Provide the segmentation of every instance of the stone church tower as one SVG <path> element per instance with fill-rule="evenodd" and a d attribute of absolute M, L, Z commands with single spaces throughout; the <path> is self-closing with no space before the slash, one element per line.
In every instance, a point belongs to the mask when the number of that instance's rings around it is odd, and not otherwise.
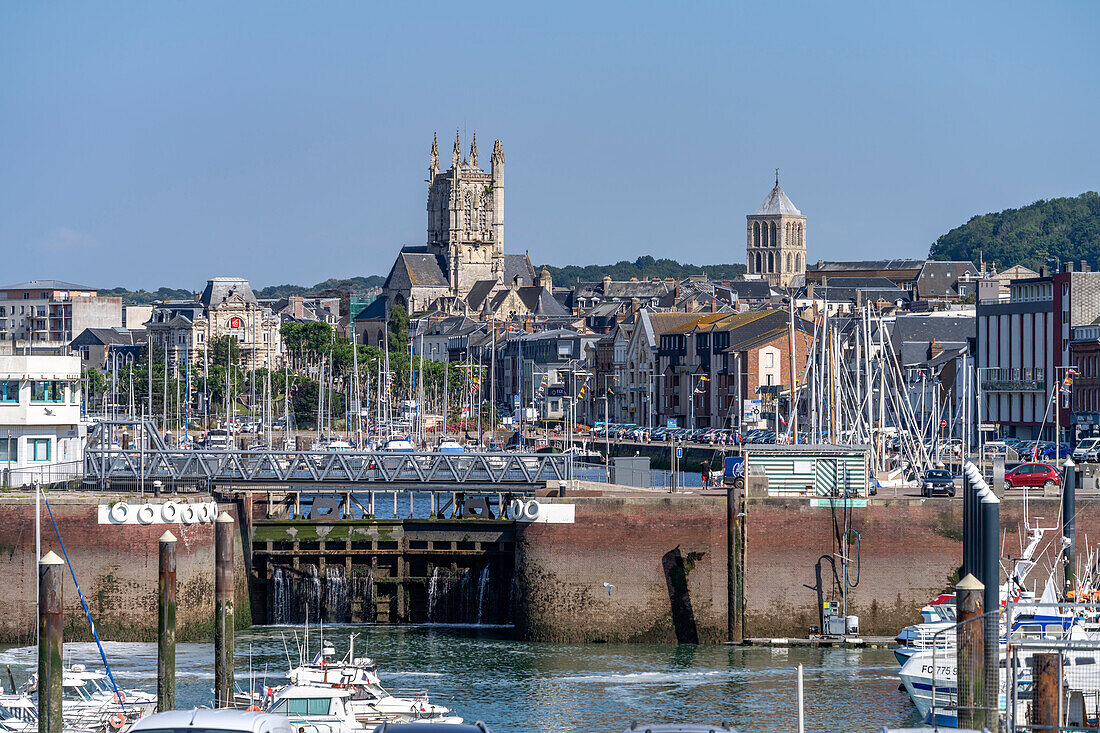
<path fill-rule="evenodd" d="M 459 135 L 456 130 L 451 167 L 444 172 L 440 171 L 437 141 L 433 138 L 429 172 L 428 221 L 428 252 L 440 256 L 446 264 L 446 275 L 452 295 L 465 296 L 476 281 L 501 280 L 504 275 L 504 156 L 501 140 L 495 140 L 488 173 L 479 167 L 476 132 L 473 136 L 468 158 L 462 158 Z"/>
<path fill-rule="evenodd" d="M 771 286 L 786 287 L 804 280 L 806 265 L 805 231 L 806 217 L 797 209 L 779 186 L 777 169 L 775 185 L 765 200 L 753 214 L 747 215 L 747 274 L 763 277 Z"/>

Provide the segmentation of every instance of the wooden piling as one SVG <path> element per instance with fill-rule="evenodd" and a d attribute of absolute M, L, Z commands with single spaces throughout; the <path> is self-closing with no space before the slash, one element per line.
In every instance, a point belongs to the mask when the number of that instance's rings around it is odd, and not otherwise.
<path fill-rule="evenodd" d="M 233 703 L 234 676 L 233 669 L 234 645 L 234 621 L 233 520 L 226 512 L 221 512 L 215 522 L 215 708 L 231 707 Z"/>
<path fill-rule="evenodd" d="M 1055 729 L 1059 726 L 1060 680 L 1060 655 L 1056 653 L 1035 653 L 1032 658 L 1034 686 L 1034 695 L 1031 720 L 1032 727 Z"/>
<path fill-rule="evenodd" d="M 743 639 L 742 592 L 741 584 L 740 553 L 741 540 L 739 511 L 741 503 L 739 490 L 732 485 L 727 488 L 727 635 L 729 642 L 738 642 Z"/>
<path fill-rule="evenodd" d="M 62 733 L 63 725 L 62 705 L 63 645 L 63 577 L 64 563 L 52 550 L 39 560 L 39 594 L 38 599 L 39 617 L 38 682 L 38 733 Z"/>
<path fill-rule="evenodd" d="M 956 585 L 956 600 L 958 625 L 956 650 L 958 723 L 959 728 L 980 730 L 986 727 L 988 711 L 981 709 L 984 702 L 984 679 L 982 666 L 984 659 L 984 625 L 981 618 L 984 586 L 973 574 L 968 574 Z M 948 680 L 934 680 L 937 686 L 942 682 L 946 688 Z M 941 704 L 947 705 L 946 695 Z"/>
<path fill-rule="evenodd" d="M 175 709 L 175 649 L 177 580 L 176 537 L 168 530 L 159 538 L 158 614 L 158 674 L 157 689 L 158 701 L 157 710 L 161 712 Z"/>

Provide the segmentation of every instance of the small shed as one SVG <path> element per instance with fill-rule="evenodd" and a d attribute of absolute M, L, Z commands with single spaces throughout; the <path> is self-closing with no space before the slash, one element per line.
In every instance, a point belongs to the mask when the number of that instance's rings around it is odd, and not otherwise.
<path fill-rule="evenodd" d="M 744 447 L 746 476 L 766 476 L 769 496 L 867 496 L 870 477 L 870 447 L 866 445 L 840 445 L 816 444 L 796 445 L 774 444 L 749 444 Z"/>

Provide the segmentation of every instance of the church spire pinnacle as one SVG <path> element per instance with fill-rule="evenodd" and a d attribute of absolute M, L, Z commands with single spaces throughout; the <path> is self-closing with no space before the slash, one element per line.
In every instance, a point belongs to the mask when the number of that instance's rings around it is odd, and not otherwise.
<path fill-rule="evenodd" d="M 456 127 L 456 135 L 453 149 L 452 158 L 453 165 L 457 167 L 460 161 L 461 153 L 461 147 L 459 134 L 459 130 Z"/>
<path fill-rule="evenodd" d="M 778 188 L 779 186 L 779 170 L 778 166 L 775 170 L 775 187 Z"/>
<path fill-rule="evenodd" d="M 470 152 L 470 162 L 472 166 L 477 167 L 478 163 L 478 155 L 476 137 L 476 131 L 473 132 L 471 147 Z"/>
<path fill-rule="evenodd" d="M 437 132 L 433 130 L 433 139 L 430 157 L 430 170 L 433 175 L 439 170 L 439 160 L 437 136 Z"/>
<path fill-rule="evenodd" d="M 494 166 L 505 163 L 505 161 L 503 152 L 502 141 L 497 139 L 494 144 L 491 161 Z"/>

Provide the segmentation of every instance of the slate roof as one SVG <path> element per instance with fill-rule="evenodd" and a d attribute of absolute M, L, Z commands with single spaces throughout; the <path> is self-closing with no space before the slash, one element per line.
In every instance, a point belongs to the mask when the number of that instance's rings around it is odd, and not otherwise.
<path fill-rule="evenodd" d="M 557 316 L 572 315 L 552 295 L 549 291 L 539 285 L 518 288 L 517 294 L 531 313 L 535 315 Z"/>
<path fill-rule="evenodd" d="M 754 215 L 778 215 L 776 214 L 801 216 L 802 212 L 798 210 L 783 191 L 777 182 L 767 197 L 754 213 Z"/>
<path fill-rule="evenodd" d="M 503 284 L 510 287 L 514 282 L 514 277 L 519 276 L 521 286 L 533 286 L 536 282 L 536 274 L 526 254 L 503 254 L 504 268 Z"/>
<path fill-rule="evenodd" d="M 33 280 L 27 282 L 0 287 L 0 290 L 18 290 L 22 289 L 27 290 L 38 289 L 92 291 L 98 289 L 88 286 L 80 285 L 58 280 Z"/>
<path fill-rule="evenodd" d="M 479 280 L 473 284 L 469 292 L 466 297 L 466 301 L 470 308 L 475 311 L 480 311 L 488 298 L 492 292 L 499 284 L 496 280 Z"/>
<path fill-rule="evenodd" d="M 218 306 L 233 295 L 237 295 L 250 302 L 257 303 L 256 298 L 247 279 L 236 277 L 216 277 L 208 280 L 199 302 L 205 307 Z"/>
<path fill-rule="evenodd" d="M 928 350 L 933 339 L 946 350 L 965 347 L 969 339 L 976 337 L 976 318 L 973 311 L 964 311 L 950 315 L 899 315 L 895 320 L 891 339 L 903 365 L 920 363 L 928 360 Z"/>
<path fill-rule="evenodd" d="M 72 340 L 71 346 L 75 347 L 96 345 L 127 346 L 137 345 L 145 342 L 145 329 L 135 331 L 121 328 L 86 328 Z"/>
<path fill-rule="evenodd" d="M 387 297 L 383 295 L 378 297 L 354 316 L 353 320 L 357 321 L 372 320 L 380 320 L 385 319 Z"/>
<path fill-rule="evenodd" d="M 965 275 L 969 274 L 969 282 L 974 283 L 978 278 L 978 271 L 971 261 L 928 261 L 923 266 L 915 281 L 919 297 L 956 297 L 961 296 L 959 282 Z"/>
<path fill-rule="evenodd" d="M 402 249 L 385 284 L 384 288 L 388 289 L 394 273 L 401 267 L 405 270 L 411 284 L 415 286 L 428 287 L 444 287 L 448 286 L 448 280 L 444 273 L 442 258 L 427 252 L 426 246 L 422 247 L 406 247 Z"/>
<path fill-rule="evenodd" d="M 881 259 L 876 260 L 830 261 L 819 262 L 816 272 L 846 272 L 872 270 L 918 270 L 927 262 L 922 259 Z"/>
<path fill-rule="evenodd" d="M 813 298 L 837 302 L 844 301 L 854 303 L 864 303 L 872 301 L 884 300 L 892 302 L 902 301 L 907 302 L 911 301 L 913 297 L 910 289 L 895 287 L 889 279 L 885 279 L 886 287 L 869 287 L 833 286 L 834 279 L 830 278 L 827 286 L 821 285 L 816 285 L 813 290 Z M 808 297 L 807 290 L 803 288 L 799 297 Z M 879 278 L 868 278 L 876 280 Z"/>
<path fill-rule="evenodd" d="M 739 300 L 766 300 L 770 298 L 772 291 L 771 287 L 766 280 L 734 280 L 729 283 L 728 288 L 732 293 L 736 293 Z M 723 284 L 723 288 L 728 287 Z"/>

